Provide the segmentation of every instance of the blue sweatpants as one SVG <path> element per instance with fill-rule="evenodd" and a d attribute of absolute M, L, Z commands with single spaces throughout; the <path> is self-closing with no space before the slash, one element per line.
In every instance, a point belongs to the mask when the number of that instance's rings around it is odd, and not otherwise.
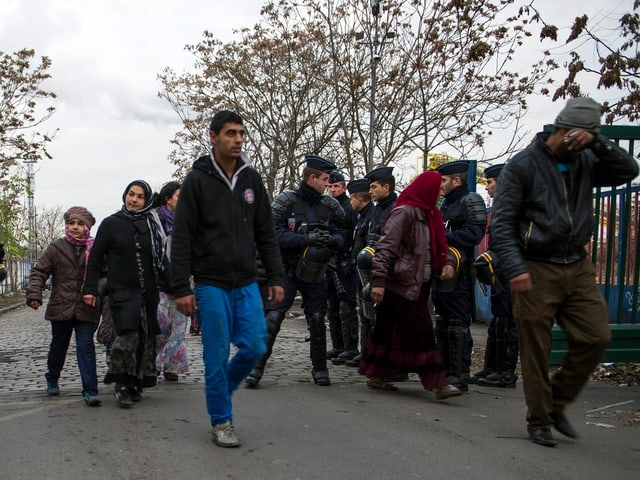
<path fill-rule="evenodd" d="M 195 290 L 201 334 L 205 372 L 206 403 L 212 426 L 232 419 L 232 394 L 266 351 L 266 325 L 258 283 L 254 283 L 235 289 L 226 289 L 214 286 L 196 283 Z M 238 348 L 233 358 L 229 359 L 231 342 Z"/>

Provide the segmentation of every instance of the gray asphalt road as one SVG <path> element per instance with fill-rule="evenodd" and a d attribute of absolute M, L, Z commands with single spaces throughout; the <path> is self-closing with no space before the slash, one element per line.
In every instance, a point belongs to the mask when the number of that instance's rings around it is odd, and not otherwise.
<path fill-rule="evenodd" d="M 317 387 L 311 381 L 304 323 L 294 318 L 285 322 L 271 367 L 258 390 L 240 389 L 234 397 L 236 430 L 243 444 L 239 449 L 220 449 L 211 441 L 203 394 L 199 338 L 188 339 L 193 370 L 177 384 L 164 382 L 145 392 L 144 399 L 129 410 L 119 410 L 105 385 L 102 407 L 90 408 L 82 403 L 78 382 L 63 379 L 61 397 L 47 398 L 43 389 L 44 360 L 48 344 L 48 324 L 42 320 L 41 313 L 22 308 L 0 316 L 0 479 L 236 479 L 535 479 L 635 479 L 640 462 L 640 427 L 623 425 L 631 413 L 640 409 L 640 388 L 591 383 L 568 413 L 583 437 L 575 442 L 557 434 L 558 446 L 552 449 L 534 445 L 527 440 L 524 422 L 524 404 L 521 384 L 511 391 L 475 387 L 465 396 L 440 403 L 422 389 L 416 378 L 400 384 L 398 393 L 369 390 L 352 368 L 331 367 L 332 387 Z M 71 350 L 65 377 L 77 376 Z"/>

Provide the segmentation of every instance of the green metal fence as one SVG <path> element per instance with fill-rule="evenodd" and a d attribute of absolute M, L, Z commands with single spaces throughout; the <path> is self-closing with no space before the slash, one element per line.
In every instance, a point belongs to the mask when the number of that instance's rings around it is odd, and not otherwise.
<path fill-rule="evenodd" d="M 596 218 L 593 240 L 590 245 L 592 258 L 597 270 L 597 280 L 608 303 L 611 323 L 619 324 L 626 323 L 637 324 L 640 318 L 638 314 L 640 265 L 638 254 L 639 234 L 639 209 L 640 185 L 629 184 L 609 189 L 597 189 L 594 195 L 594 206 Z M 636 144 L 640 139 L 640 127 L 604 126 L 602 132 L 635 157 Z"/>
<path fill-rule="evenodd" d="M 639 253 L 640 234 L 640 186 L 630 183 L 619 187 L 597 189 L 594 194 L 594 206 L 595 218 L 593 239 L 589 246 L 591 257 L 596 267 L 597 281 L 608 305 L 612 334 L 612 342 L 605 356 L 605 361 L 640 361 L 640 260 Z M 640 126 L 604 126 L 601 133 L 608 137 L 635 157 L 640 145 Z M 554 327 L 551 363 L 559 363 L 567 348 L 565 335 L 559 328 Z"/>

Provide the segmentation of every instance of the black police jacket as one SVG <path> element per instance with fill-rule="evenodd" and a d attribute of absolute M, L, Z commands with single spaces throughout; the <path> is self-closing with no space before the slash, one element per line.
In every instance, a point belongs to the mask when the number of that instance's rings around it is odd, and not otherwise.
<path fill-rule="evenodd" d="M 533 143 L 527 148 L 513 157 L 502 170 L 494 200 L 490 236 L 492 244 L 500 260 L 501 270 L 508 279 L 528 271 L 525 259 L 558 264 L 574 263 L 586 256 L 585 246 L 590 240 L 593 229 L 593 188 L 599 186 L 614 186 L 630 181 L 638 175 L 638 164 L 630 155 L 603 136 L 598 136 L 589 149 L 582 151 L 570 164 L 568 189 L 560 172 L 553 154 L 545 144 L 550 134 L 539 133 Z"/>
<path fill-rule="evenodd" d="M 286 190 L 276 197 L 271 206 L 273 217 L 273 221 L 282 255 L 282 259 L 286 270 L 290 270 L 295 267 L 301 254 L 308 243 L 306 234 L 316 225 L 324 225 L 334 238 L 334 249 L 341 249 L 344 244 L 344 230 L 350 227 L 344 211 L 339 202 L 331 196 L 317 192 L 305 182 L 301 182 L 298 190 Z"/>
<path fill-rule="evenodd" d="M 446 237 L 448 245 L 452 246 L 460 250 L 467 252 L 467 258 L 471 260 L 473 248 L 478 245 L 484 236 L 487 222 L 486 211 L 486 207 L 482 198 L 479 194 L 469 191 L 467 186 L 463 185 L 455 189 L 448 194 L 441 209 L 443 218 L 445 222 Z"/>

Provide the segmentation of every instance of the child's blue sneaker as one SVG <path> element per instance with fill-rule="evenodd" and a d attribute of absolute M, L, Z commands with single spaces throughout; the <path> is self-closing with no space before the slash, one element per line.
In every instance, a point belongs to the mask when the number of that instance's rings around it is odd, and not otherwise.
<path fill-rule="evenodd" d="M 82 393 L 85 403 L 90 406 L 99 406 L 102 402 L 100 396 L 99 396 L 97 391 L 86 391 L 86 390 Z"/>
<path fill-rule="evenodd" d="M 58 383 L 59 382 L 55 382 L 47 381 L 47 389 L 46 391 L 47 395 L 52 396 L 56 396 L 60 394 L 60 389 Z"/>

